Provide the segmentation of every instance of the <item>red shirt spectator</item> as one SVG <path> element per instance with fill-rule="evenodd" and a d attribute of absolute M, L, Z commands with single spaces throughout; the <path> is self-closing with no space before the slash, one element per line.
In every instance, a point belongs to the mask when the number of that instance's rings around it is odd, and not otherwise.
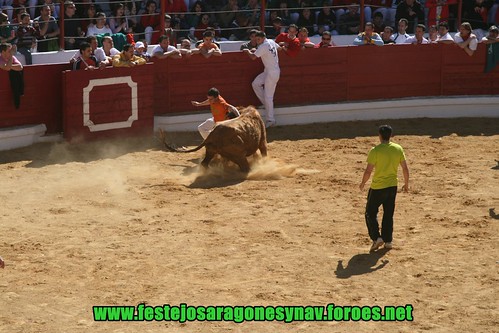
<path fill-rule="evenodd" d="M 301 44 L 298 38 L 297 39 L 298 28 L 295 24 L 291 24 L 288 29 L 288 33 L 281 33 L 276 37 L 275 42 L 281 46 L 289 56 L 293 57 L 297 56 L 301 49 Z"/>

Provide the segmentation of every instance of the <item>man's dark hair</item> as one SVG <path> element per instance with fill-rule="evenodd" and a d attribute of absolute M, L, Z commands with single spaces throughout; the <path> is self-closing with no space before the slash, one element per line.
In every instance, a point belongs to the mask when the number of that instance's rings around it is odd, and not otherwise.
<path fill-rule="evenodd" d="M 265 32 L 263 31 L 259 31 L 256 33 L 256 37 L 260 37 L 265 38 L 266 36 Z"/>
<path fill-rule="evenodd" d="M 384 141 L 388 141 L 391 138 L 392 134 L 393 131 L 391 126 L 389 125 L 381 125 L 379 128 L 379 133 Z"/>
<path fill-rule="evenodd" d="M 203 33 L 203 38 L 206 37 L 212 37 L 213 39 L 214 35 L 214 34 L 212 30 L 205 30 Z"/>
<path fill-rule="evenodd" d="M 438 24 L 438 27 L 445 27 L 447 31 L 448 29 L 449 31 L 449 26 L 447 22 L 445 21 L 441 22 Z"/>
<path fill-rule="evenodd" d="M 295 28 L 298 32 L 299 29 L 297 25 L 295 24 L 291 24 L 288 26 L 288 30 L 289 32 L 289 28 Z"/>
<path fill-rule="evenodd" d="M 208 90 L 207 96 L 211 96 L 217 98 L 220 94 L 218 89 L 214 87 L 213 87 Z"/>
<path fill-rule="evenodd" d="M 79 49 L 81 54 L 82 53 L 84 53 L 82 52 L 88 48 L 92 48 L 91 47 L 90 43 L 86 42 L 82 42 L 80 45 Z"/>
<path fill-rule="evenodd" d="M 125 44 L 123 47 L 123 51 L 129 51 L 131 47 L 133 50 L 133 48 L 131 44 Z"/>
<path fill-rule="evenodd" d="M 374 29 L 374 24 L 371 22 L 366 22 L 365 25 L 365 27 L 370 27 Z"/>
<path fill-rule="evenodd" d="M 163 40 L 168 39 L 169 41 L 169 36 L 167 35 L 163 35 L 159 37 L 158 43 L 161 43 Z"/>
<path fill-rule="evenodd" d="M 426 30 L 426 29 L 425 25 L 421 24 L 419 24 L 415 27 L 417 28 L 421 28 L 424 33 Z"/>
<path fill-rule="evenodd" d="M 21 20 L 22 20 L 26 17 L 27 17 L 31 16 L 26 12 L 22 13 L 20 16 Z"/>
<path fill-rule="evenodd" d="M 90 35 L 92 36 L 88 36 L 85 38 L 85 42 L 90 43 L 94 40 L 97 40 L 97 37 L 94 35 Z"/>
<path fill-rule="evenodd" d="M 257 32 L 258 34 L 258 30 L 256 29 L 251 29 L 249 33 L 250 36 L 254 34 L 256 35 Z"/>
<path fill-rule="evenodd" d="M 405 22 L 405 25 L 408 26 L 409 24 L 408 20 L 404 18 L 402 18 L 399 20 L 399 24 L 401 22 Z"/>
<path fill-rule="evenodd" d="M 373 19 L 375 17 L 379 17 L 383 18 L 383 14 L 380 12 L 375 12 L 373 15 Z"/>
<path fill-rule="evenodd" d="M 0 46 L 0 52 L 3 52 L 8 50 L 12 45 L 8 43 L 1 43 Z"/>

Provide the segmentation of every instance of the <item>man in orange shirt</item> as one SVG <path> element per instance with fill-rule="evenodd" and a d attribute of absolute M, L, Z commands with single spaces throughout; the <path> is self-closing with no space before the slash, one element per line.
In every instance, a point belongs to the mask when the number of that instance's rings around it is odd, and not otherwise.
<path fill-rule="evenodd" d="M 220 95 L 219 91 L 215 88 L 208 89 L 207 98 L 204 102 L 191 101 L 192 105 L 197 106 L 205 106 L 210 105 L 211 112 L 213 116 L 198 126 L 198 130 L 203 138 L 206 139 L 215 126 L 217 122 L 223 121 L 229 119 L 235 118 L 239 116 L 239 111 L 233 106 L 227 103 Z"/>

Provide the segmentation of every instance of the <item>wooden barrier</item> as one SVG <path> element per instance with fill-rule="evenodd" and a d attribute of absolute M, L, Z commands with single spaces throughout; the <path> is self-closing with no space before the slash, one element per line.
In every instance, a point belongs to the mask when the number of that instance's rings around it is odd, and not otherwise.
<path fill-rule="evenodd" d="M 260 60 L 252 60 L 241 52 L 228 52 L 219 57 L 205 58 L 199 55 L 177 59 L 156 60 L 151 64 L 131 69 L 110 68 L 100 71 L 62 72 L 68 65 L 26 66 L 25 71 L 26 87 L 20 110 L 14 110 L 7 72 L 0 73 L 0 127 L 42 123 L 46 124 L 49 133 L 64 131 L 67 138 L 100 136 L 106 135 L 106 131 L 90 129 L 89 124 L 105 124 L 115 122 L 126 122 L 131 115 L 131 82 L 137 82 L 138 120 L 128 129 L 110 129 L 109 135 L 134 132 L 148 128 L 152 131 L 152 115 L 173 114 L 201 111 L 191 105 L 190 100 L 204 100 L 208 89 L 215 86 L 232 105 L 260 105 L 251 87 L 252 80 L 264 69 Z M 306 49 L 294 59 L 280 52 L 281 77 L 275 95 L 275 106 L 302 105 L 425 96 L 478 95 L 493 95 L 499 93 L 499 66 L 489 73 L 484 73 L 486 57 L 486 45 L 480 44 L 472 58 L 455 45 L 389 45 L 381 47 L 360 47 L 346 46 L 323 49 Z M 88 115 L 84 116 L 83 90 L 92 82 L 94 86 L 89 94 Z M 99 84 L 113 84 L 107 89 Z M 62 120 L 62 110 L 64 110 L 64 127 Z"/>

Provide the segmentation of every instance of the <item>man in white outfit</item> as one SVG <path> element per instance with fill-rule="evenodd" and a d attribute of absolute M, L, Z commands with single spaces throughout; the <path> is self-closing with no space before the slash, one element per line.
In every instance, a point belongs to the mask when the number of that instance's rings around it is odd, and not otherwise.
<path fill-rule="evenodd" d="M 280 75 L 280 71 L 278 55 L 279 45 L 272 40 L 266 38 L 265 32 L 259 31 L 256 35 L 256 41 L 258 46 L 256 50 L 252 51 L 248 49 L 244 49 L 243 52 L 248 54 L 252 60 L 259 58 L 261 58 L 264 66 L 264 72 L 257 76 L 252 83 L 253 90 L 261 102 L 265 106 L 266 114 L 266 127 L 270 127 L 276 125 L 274 114 L 274 105 L 273 98 Z"/>

